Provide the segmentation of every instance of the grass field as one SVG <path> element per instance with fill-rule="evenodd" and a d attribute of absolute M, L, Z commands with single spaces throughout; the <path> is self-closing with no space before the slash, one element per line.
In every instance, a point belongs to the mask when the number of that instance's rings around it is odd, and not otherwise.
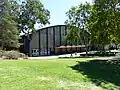
<path fill-rule="evenodd" d="M 119 62 L 109 62 L 97 60 L 93 60 L 92 58 L 75 58 L 73 59 L 64 59 L 44 60 L 23 60 L 19 61 L 11 60 L 7 61 L 7 60 L 2 61 L 1 59 L 0 63 L 0 90 L 120 90 L 120 66 Z"/>

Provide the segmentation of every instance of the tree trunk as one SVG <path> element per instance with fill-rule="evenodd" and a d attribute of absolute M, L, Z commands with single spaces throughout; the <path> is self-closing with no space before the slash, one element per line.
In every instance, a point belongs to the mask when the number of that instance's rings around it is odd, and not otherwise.
<path fill-rule="evenodd" d="M 88 47 L 85 43 L 85 46 L 86 56 L 88 56 Z"/>
<path fill-rule="evenodd" d="M 72 56 L 72 43 L 71 45 L 71 58 Z"/>
<path fill-rule="evenodd" d="M 2 41 L 1 45 L 2 44 L 0 47 L 0 50 L 3 50 L 4 49 L 4 45 Z"/>

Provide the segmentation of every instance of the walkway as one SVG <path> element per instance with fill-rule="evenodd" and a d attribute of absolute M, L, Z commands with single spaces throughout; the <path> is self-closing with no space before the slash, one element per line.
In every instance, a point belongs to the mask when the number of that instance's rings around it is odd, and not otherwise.
<path fill-rule="evenodd" d="M 72 56 L 71 55 L 71 54 L 66 54 L 53 56 L 46 56 L 34 57 L 29 57 L 29 59 L 52 59 L 61 58 L 70 57 L 80 57 L 80 54 L 85 54 L 87 52 L 84 52 L 80 53 L 72 53 Z M 110 59 L 114 57 L 101 57 L 103 58 L 99 57 L 101 58 L 98 57 L 97 59 L 107 59 L 111 58 Z M 94 53 L 98 51 L 91 51 L 87 53 L 95 54 Z"/>

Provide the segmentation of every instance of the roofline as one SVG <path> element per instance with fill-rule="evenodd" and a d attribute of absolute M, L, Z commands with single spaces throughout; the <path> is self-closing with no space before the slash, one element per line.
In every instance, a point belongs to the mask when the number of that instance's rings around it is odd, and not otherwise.
<path fill-rule="evenodd" d="M 37 32 L 41 30 L 42 30 L 54 27 L 61 26 L 68 26 L 66 25 L 51 25 L 53 26 L 48 26 L 35 30 Z M 24 35 L 19 35 L 22 36 L 26 36 Z"/>
<path fill-rule="evenodd" d="M 66 25 L 51 25 L 53 26 L 48 26 L 35 30 L 37 31 L 49 28 L 60 26 L 68 26 Z"/>

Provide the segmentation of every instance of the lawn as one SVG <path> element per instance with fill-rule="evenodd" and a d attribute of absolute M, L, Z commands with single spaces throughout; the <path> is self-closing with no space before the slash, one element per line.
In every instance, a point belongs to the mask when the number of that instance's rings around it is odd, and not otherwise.
<path fill-rule="evenodd" d="M 0 90 L 120 90 L 120 66 L 119 62 L 110 62 L 106 61 L 94 60 L 91 58 L 75 58 L 71 59 L 63 59 L 43 60 L 19 60 L 21 61 L 13 60 L 6 60 L 0 61 Z"/>

